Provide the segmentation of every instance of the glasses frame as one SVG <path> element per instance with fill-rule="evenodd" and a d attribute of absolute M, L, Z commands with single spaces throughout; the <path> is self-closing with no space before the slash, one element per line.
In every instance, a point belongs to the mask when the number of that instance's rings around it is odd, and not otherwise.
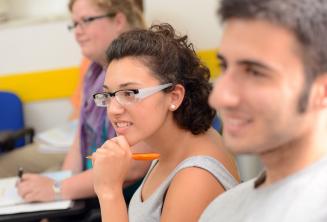
<path fill-rule="evenodd" d="M 137 102 L 156 93 L 173 85 L 172 83 L 168 83 L 166 84 L 162 84 L 157 86 L 149 87 L 138 89 L 122 89 L 111 93 L 109 92 L 103 92 L 94 94 L 93 97 L 96 106 L 103 107 L 107 107 L 110 103 L 110 98 L 115 97 L 117 102 L 122 106 L 128 105 L 129 104 L 125 104 L 120 101 L 119 102 L 119 97 L 116 97 L 116 94 L 120 92 L 130 92 L 134 93 L 134 100 L 136 100 L 130 103 L 134 103 Z M 101 94 L 101 98 L 97 97 Z"/>
<path fill-rule="evenodd" d="M 67 26 L 68 30 L 71 31 L 72 31 L 77 28 L 78 24 L 81 28 L 83 28 L 92 22 L 99 19 L 110 17 L 112 18 L 113 17 L 118 13 L 114 12 L 111 12 L 104 15 L 95 16 L 91 16 L 83 17 L 80 22 L 74 21 L 73 20 L 72 24 Z"/>

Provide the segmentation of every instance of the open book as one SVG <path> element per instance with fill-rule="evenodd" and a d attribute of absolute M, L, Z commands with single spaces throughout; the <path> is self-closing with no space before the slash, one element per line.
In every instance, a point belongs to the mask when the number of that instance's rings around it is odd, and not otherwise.
<path fill-rule="evenodd" d="M 69 200 L 58 201 L 43 203 L 27 203 L 18 195 L 16 187 L 16 183 L 19 177 L 9 177 L 11 178 L 0 179 L 0 215 L 11 214 L 21 213 L 26 212 L 32 212 L 49 210 L 53 210 L 66 209 L 72 206 L 73 201 Z M 56 171 L 58 172 L 45 173 L 44 175 L 49 177 L 55 180 L 62 180 L 71 176 L 73 174 L 69 171 Z"/>

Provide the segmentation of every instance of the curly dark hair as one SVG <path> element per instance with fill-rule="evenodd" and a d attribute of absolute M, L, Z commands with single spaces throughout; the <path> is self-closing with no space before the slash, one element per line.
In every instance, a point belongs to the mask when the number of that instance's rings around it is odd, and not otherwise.
<path fill-rule="evenodd" d="M 129 56 L 134 57 L 138 57 L 155 75 L 158 80 L 162 83 L 173 83 L 173 85 L 180 84 L 185 88 L 185 95 L 181 105 L 173 114 L 174 119 L 181 128 L 191 131 L 195 135 L 203 133 L 209 129 L 216 112 L 208 105 L 208 97 L 212 89 L 212 86 L 209 81 L 210 75 L 209 69 L 201 63 L 195 52 L 192 44 L 188 42 L 188 38 L 186 35 L 182 36 L 177 35 L 171 25 L 167 24 L 160 24 L 158 25 L 152 25 L 148 30 L 140 29 L 127 32 L 122 34 L 115 40 L 112 43 L 106 52 L 108 64 L 112 61 L 124 58 Z M 165 93 L 171 91 L 173 87 L 164 90 Z"/>

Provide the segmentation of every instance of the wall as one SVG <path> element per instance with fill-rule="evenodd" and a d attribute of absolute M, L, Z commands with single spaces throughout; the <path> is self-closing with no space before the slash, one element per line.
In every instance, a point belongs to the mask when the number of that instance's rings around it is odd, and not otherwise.
<path fill-rule="evenodd" d="M 66 27 L 69 21 L 68 13 L 66 8 L 67 0 L 9 0 L 6 5 L 8 12 L 8 17 L 13 19 L 6 23 L 0 24 L 0 57 L 1 61 L 0 72 L 0 89 L 5 90 L 12 90 L 18 93 L 25 100 L 24 106 L 26 125 L 32 126 L 38 131 L 44 130 L 65 122 L 70 114 L 71 108 L 69 101 L 69 97 L 74 88 L 78 79 L 77 72 L 77 67 L 81 59 L 80 50 L 74 40 L 73 34 L 68 32 Z M 26 81 L 26 76 L 33 76 L 33 81 Z M 48 79 L 51 81 L 42 81 L 42 85 L 37 81 L 42 79 Z M 56 73 L 52 74 L 53 78 L 49 78 L 49 71 Z M 66 71 L 75 69 L 75 73 Z M 56 95 L 51 97 L 49 94 Z M 30 99 L 34 95 L 34 99 Z"/>
<path fill-rule="evenodd" d="M 194 44 L 197 50 L 210 49 L 217 48 L 221 35 L 222 30 L 219 26 L 218 20 L 215 14 L 219 1 L 217 0 L 206 0 L 202 1 L 196 0 L 144 0 L 145 17 L 148 24 L 160 22 L 167 22 L 173 25 L 180 32 L 189 35 L 190 39 Z"/>
<path fill-rule="evenodd" d="M 68 0 L 7 0 L 7 2 L 10 12 L 10 17 L 18 18 L 37 17 L 51 17 L 61 15 L 68 14 L 67 9 L 66 11 Z"/>

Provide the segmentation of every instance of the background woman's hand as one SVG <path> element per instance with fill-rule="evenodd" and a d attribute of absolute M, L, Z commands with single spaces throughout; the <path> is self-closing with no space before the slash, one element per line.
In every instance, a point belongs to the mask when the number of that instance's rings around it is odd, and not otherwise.
<path fill-rule="evenodd" d="M 107 141 L 92 155 L 93 163 L 93 177 L 94 187 L 95 191 L 99 197 L 104 194 L 109 195 L 113 192 L 121 192 L 123 184 L 129 168 L 132 159 L 132 155 L 129 144 L 124 136 L 119 136 Z"/>
<path fill-rule="evenodd" d="M 52 188 L 54 181 L 48 177 L 36 174 L 32 174 L 26 173 L 22 176 L 22 178 L 17 184 L 17 189 L 19 194 L 25 201 L 30 202 L 44 202 L 53 201 L 55 198 L 55 194 Z"/>

